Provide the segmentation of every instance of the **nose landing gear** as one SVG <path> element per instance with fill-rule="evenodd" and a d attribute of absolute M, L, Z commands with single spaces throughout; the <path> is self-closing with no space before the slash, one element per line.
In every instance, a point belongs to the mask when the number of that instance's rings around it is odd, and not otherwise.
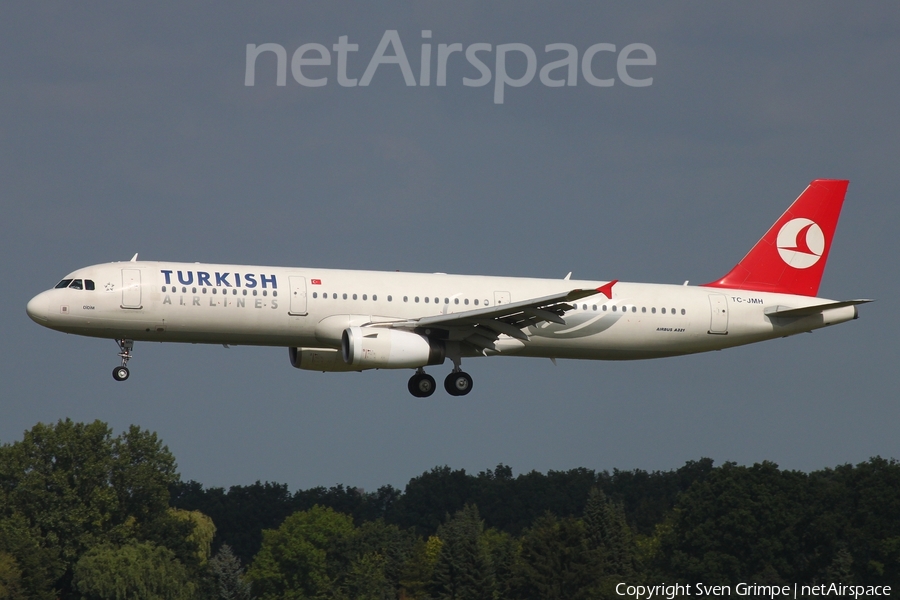
<path fill-rule="evenodd" d="M 113 377 L 116 381 L 124 381 L 129 378 L 130 372 L 127 366 L 128 361 L 132 358 L 132 352 L 134 344 L 133 340 L 121 339 L 115 340 L 119 347 L 120 353 L 117 355 L 121 358 L 122 362 L 121 366 L 115 368 L 112 373 Z"/>

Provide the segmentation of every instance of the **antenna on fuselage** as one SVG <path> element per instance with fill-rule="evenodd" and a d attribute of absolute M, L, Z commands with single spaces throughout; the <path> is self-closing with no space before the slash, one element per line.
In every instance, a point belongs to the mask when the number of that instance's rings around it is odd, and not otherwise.
<path fill-rule="evenodd" d="M 130 260 L 130 262 L 136 262 L 138 257 L 138 253 L 135 253 L 133 257 Z"/>
<path fill-rule="evenodd" d="M 564 280 L 570 280 L 572 274 L 571 270 L 564 278 Z"/>

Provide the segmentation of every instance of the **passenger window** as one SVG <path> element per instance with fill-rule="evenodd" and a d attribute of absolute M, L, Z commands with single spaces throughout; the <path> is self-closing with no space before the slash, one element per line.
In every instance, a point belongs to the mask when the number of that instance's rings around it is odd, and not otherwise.
<path fill-rule="evenodd" d="M 478 306 L 479 304 L 479 300 L 477 299 L 474 300 L 474 305 Z"/>
<path fill-rule="evenodd" d="M 217 293 L 217 289 L 215 288 L 213 288 L 212 291 L 213 294 L 216 294 Z"/>
<path fill-rule="evenodd" d="M 277 297 L 277 291 L 273 290 L 273 297 Z M 265 296 L 265 293 L 264 294 Z"/>
<path fill-rule="evenodd" d="M 672 308 L 671 307 L 670 311 L 672 315 L 676 314 L 676 309 Z"/>
<path fill-rule="evenodd" d="M 377 301 L 377 295 L 373 295 L 372 297 L 372 301 Z"/>
<path fill-rule="evenodd" d="M 652 308 L 651 309 L 651 313 L 654 314 L 656 313 L 656 308 L 654 307 Z"/>
<path fill-rule="evenodd" d="M 345 293 L 342 294 L 342 299 L 346 300 L 347 298 L 347 294 Z M 254 293 L 255 295 L 255 292 Z"/>
<path fill-rule="evenodd" d="M 646 312 L 646 307 L 642 307 L 641 311 L 642 313 L 646 313 L 647 311 Z"/>
<path fill-rule="evenodd" d="M 83 289 L 83 284 L 81 279 L 74 279 L 76 280 L 72 280 L 72 283 L 68 286 L 72 289 L 76 289 L 79 290 Z"/>
<path fill-rule="evenodd" d="M 362 300 L 366 301 L 367 299 L 367 294 L 363 294 L 362 296 Z"/>
<path fill-rule="evenodd" d="M 425 303 L 429 303 L 430 302 L 430 298 L 429 297 L 425 297 L 424 300 Z"/>
<path fill-rule="evenodd" d="M 434 303 L 437 304 L 440 302 L 439 298 L 435 297 L 437 298 L 434 298 Z"/>
<path fill-rule="evenodd" d="M 263 296 L 267 296 L 267 291 L 265 290 L 263 290 L 262 293 Z"/>
<path fill-rule="evenodd" d="M 205 287 L 202 288 L 202 293 L 205 294 L 207 293 L 207 288 Z"/>
<path fill-rule="evenodd" d="M 54 287 L 57 289 L 67 288 L 69 285 L 73 280 L 71 279 L 63 279 Z"/>
<path fill-rule="evenodd" d="M 666 314 L 666 310 L 665 308 L 661 308 L 661 312 L 662 314 Z"/>
<path fill-rule="evenodd" d="M 602 305 L 602 311 L 606 312 L 607 310 L 607 305 Z"/>
<path fill-rule="evenodd" d="M 197 288 L 195 287 L 192 288 L 192 293 L 195 294 L 197 293 Z"/>
<path fill-rule="evenodd" d="M 313 295 L 312 295 L 314 299 L 317 298 L 317 292 L 313 292 Z"/>
<path fill-rule="evenodd" d="M 232 295 L 237 295 L 238 291 L 237 289 L 233 289 L 232 291 Z"/>
<path fill-rule="evenodd" d="M 162 286 L 162 292 L 165 293 L 167 289 L 166 286 Z"/>
<path fill-rule="evenodd" d="M 337 293 L 333 293 L 332 295 L 332 299 L 335 299 L 335 301 L 338 297 Z"/>
<path fill-rule="evenodd" d="M 464 300 L 464 304 L 467 305 L 469 304 L 469 299 L 467 298 L 465 299 Z"/>
<path fill-rule="evenodd" d="M 407 302 L 408 301 L 408 297 L 406 296 L 403 297 L 403 302 Z"/>
<path fill-rule="evenodd" d="M 454 304 L 458 305 L 459 303 L 459 299 L 457 298 L 454 299 Z"/>
<path fill-rule="evenodd" d="M 182 293 L 187 293 L 186 287 L 183 287 L 182 289 Z M 246 294 L 246 289 L 244 292 L 245 296 Z"/>
<path fill-rule="evenodd" d="M 95 285 L 93 280 L 84 280 L 85 286 L 85 290 L 92 291 L 96 290 L 95 289 Z"/>
<path fill-rule="evenodd" d="M 352 297 L 353 300 L 357 300 L 357 294 L 353 294 Z"/>
<path fill-rule="evenodd" d="M 257 290 L 254 289 L 252 292 L 253 297 L 254 296 L 257 296 Z"/>
<path fill-rule="evenodd" d="M 597 305 L 593 305 L 592 308 L 592 310 L 596 312 L 597 310 Z"/>
<path fill-rule="evenodd" d="M 632 312 L 635 313 L 637 312 L 637 310 L 636 306 L 632 306 Z"/>
<path fill-rule="evenodd" d="M 243 290 L 242 291 L 242 295 L 246 296 L 247 294 L 247 290 L 245 289 Z"/>
<path fill-rule="evenodd" d="M 681 314 L 683 315 L 687 314 L 686 313 L 685 309 L 681 309 Z"/>
<path fill-rule="evenodd" d="M 419 302 L 419 298 L 417 295 L 414 299 L 414 302 L 417 303 Z"/>
<path fill-rule="evenodd" d="M 445 304 L 449 304 L 449 299 L 447 298 L 445 298 L 444 302 Z"/>

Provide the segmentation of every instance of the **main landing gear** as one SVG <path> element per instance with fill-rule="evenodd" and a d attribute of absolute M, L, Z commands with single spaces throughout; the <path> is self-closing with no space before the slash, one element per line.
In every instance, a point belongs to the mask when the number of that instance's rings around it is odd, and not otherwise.
<path fill-rule="evenodd" d="M 431 396 L 434 392 L 436 387 L 436 383 L 434 378 L 423 371 L 420 367 L 410 379 L 408 383 L 408 389 L 411 394 L 416 397 L 426 397 Z"/>
<path fill-rule="evenodd" d="M 457 368 L 446 377 L 444 381 L 444 387 L 448 394 L 455 396 L 463 396 L 467 394 L 471 391 L 473 385 L 473 381 L 471 376 Z M 419 368 L 416 372 L 410 379 L 408 383 L 408 390 L 413 396 L 422 398 L 431 396 L 434 392 L 436 387 L 435 379 Z"/>
<path fill-rule="evenodd" d="M 115 340 L 119 347 L 120 351 L 118 355 L 122 361 L 122 365 L 114 369 L 112 373 L 113 377 L 116 381 L 124 381 L 129 378 L 130 372 L 127 366 L 128 361 L 132 358 L 132 352 L 134 344 L 133 340 L 121 339 Z"/>

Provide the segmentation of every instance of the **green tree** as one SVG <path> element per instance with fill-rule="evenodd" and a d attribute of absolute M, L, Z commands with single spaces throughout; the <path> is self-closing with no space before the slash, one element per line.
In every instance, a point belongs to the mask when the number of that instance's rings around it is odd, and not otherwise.
<path fill-rule="evenodd" d="M 168 513 L 168 487 L 178 480 L 174 458 L 156 436 L 135 426 L 115 438 L 110 428 L 99 420 L 85 425 L 66 419 L 51 425 L 39 423 L 26 432 L 22 441 L 0 446 L 0 531 L 7 531 L 12 541 L 0 541 L 6 548 L 1 548 L 15 557 L 22 572 L 21 581 L 30 595 L 42 598 L 55 589 L 58 596 L 71 597 L 74 564 L 91 549 L 106 545 L 125 545 L 131 540 L 150 541 L 159 546 L 162 538 L 171 539 L 178 558 L 187 564 L 197 552 L 197 544 L 189 539 L 195 525 L 180 520 Z"/>
<path fill-rule="evenodd" d="M 490 600 L 493 595 L 494 581 L 490 556 L 482 539 L 484 528 L 476 505 L 467 505 L 438 529 L 437 535 L 443 543 L 435 565 L 430 588 L 433 596 L 439 600 Z"/>
<path fill-rule="evenodd" d="M 428 597 L 428 586 L 433 577 L 435 567 L 444 542 L 434 534 L 426 540 L 420 538 L 416 540 L 409 556 L 401 569 L 399 584 L 401 598 L 408 600 L 423 600 Z"/>
<path fill-rule="evenodd" d="M 510 597 L 513 581 L 515 565 L 520 549 L 518 540 L 508 533 L 492 528 L 484 531 L 481 537 L 481 542 L 488 555 L 492 571 L 495 598 L 506 598 Z"/>
<path fill-rule="evenodd" d="M 516 563 L 513 579 L 513 597 L 525 599 L 558 600 L 574 600 L 591 597 L 591 591 L 596 583 L 596 572 L 592 554 L 587 548 L 584 523 L 579 519 L 568 517 L 560 519 L 551 513 L 547 513 L 535 521 L 522 535 L 519 559 Z"/>
<path fill-rule="evenodd" d="M 386 558 L 381 552 L 373 551 L 364 554 L 353 561 L 343 583 L 342 590 L 348 598 L 356 600 L 392 600 L 396 597 L 395 588 L 389 580 L 386 574 Z"/>
<path fill-rule="evenodd" d="M 346 566 L 341 563 L 346 554 L 340 550 L 355 533 L 354 526 L 350 517 L 336 512 L 331 509 L 316 506 L 307 511 L 300 511 L 288 517 L 277 530 L 264 530 L 262 546 L 247 572 L 247 578 L 251 583 L 256 597 L 264 599 L 296 599 L 319 598 L 336 592 L 340 585 L 339 578 Z"/>
<path fill-rule="evenodd" d="M 95 547 L 84 554 L 75 565 L 73 577 L 73 587 L 86 600 L 124 600 L 135 598 L 146 600 L 188 600 L 193 597 L 196 586 L 190 579 L 186 569 L 170 550 L 148 543 L 132 542 L 119 547 L 107 545 Z"/>
<path fill-rule="evenodd" d="M 188 523 L 190 532 L 185 539 L 194 549 L 193 555 L 199 565 L 205 565 L 211 554 L 212 541 L 216 532 L 216 528 L 212 520 L 206 515 L 198 511 L 189 511 L 170 508 L 166 513 L 173 518 Z"/>
<path fill-rule="evenodd" d="M 746 468 L 728 462 L 712 472 L 682 495 L 677 503 L 672 526 L 659 554 L 663 561 L 664 571 L 684 581 L 703 581 L 712 584 L 735 584 L 744 580 L 774 584 L 807 579 L 810 557 L 805 541 L 809 532 L 811 514 L 808 507 L 814 503 L 805 473 L 782 471 L 773 463 L 765 462 Z"/>
<path fill-rule="evenodd" d="M 249 600 L 251 588 L 249 583 L 244 578 L 240 560 L 236 557 L 227 544 L 223 544 L 214 557 L 209 561 L 210 571 L 215 582 L 217 597 L 221 600 Z"/>
<path fill-rule="evenodd" d="M 605 598 L 615 598 L 615 586 L 619 581 L 633 581 L 635 554 L 634 538 L 625 520 L 624 510 L 621 505 L 610 502 L 600 488 L 592 488 L 589 494 L 583 519 L 589 568 L 594 580 L 591 585 L 594 596 Z"/>
<path fill-rule="evenodd" d="M 21 583 L 22 573 L 14 556 L 8 553 L 0 551 L 0 600 L 17 600 L 26 598 Z"/>
<path fill-rule="evenodd" d="M 10 595 L 14 589 L 21 589 L 23 596 L 35 600 L 55 600 L 57 595 L 54 589 L 54 582 L 66 571 L 57 549 L 43 546 L 39 535 L 34 529 L 29 527 L 27 520 L 20 515 L 14 514 L 0 519 L 0 553 L 12 557 L 14 564 L 10 565 L 6 576 L 9 580 L 8 585 Z"/>
<path fill-rule="evenodd" d="M 350 598 L 395 598 L 405 566 L 413 555 L 417 539 L 412 532 L 401 530 L 398 526 L 385 523 L 383 519 L 378 520 L 363 523 L 358 527 L 353 537 L 347 540 L 346 554 L 348 569 L 343 587 L 345 594 Z"/>

